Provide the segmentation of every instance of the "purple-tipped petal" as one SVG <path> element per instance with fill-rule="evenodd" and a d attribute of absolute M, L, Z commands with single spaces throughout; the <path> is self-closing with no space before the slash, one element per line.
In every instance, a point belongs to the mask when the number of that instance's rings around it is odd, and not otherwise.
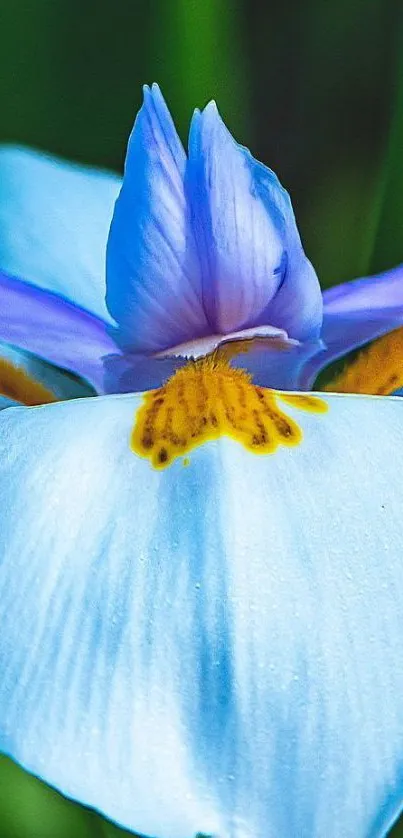
<path fill-rule="evenodd" d="M 128 146 L 123 185 L 115 207 L 107 249 L 107 305 L 119 328 L 116 338 L 123 349 L 137 353 L 154 352 L 209 332 L 202 301 L 199 263 L 185 201 L 184 180 L 186 157 L 168 110 L 158 87 L 154 84 L 152 89 L 144 88 L 144 103 L 137 116 Z"/>
<path fill-rule="evenodd" d="M 401 318 L 403 311 L 403 264 L 390 270 L 370 277 L 363 278 L 337 285 L 324 291 L 323 295 L 324 307 L 324 316 L 335 315 L 356 315 L 363 319 L 375 311 L 378 318 L 388 318 L 394 309 Z"/>
<path fill-rule="evenodd" d="M 321 336 L 325 347 L 321 352 L 311 359 L 304 370 L 299 383 L 302 389 L 310 389 L 319 373 L 333 361 L 341 357 L 354 349 L 403 325 L 403 264 L 382 274 L 344 283 L 323 292 L 324 310 L 322 332 Z"/>
<path fill-rule="evenodd" d="M 189 185 L 195 231 L 202 263 L 203 299 L 207 315 L 214 331 L 225 332 L 267 323 L 285 329 L 293 339 L 316 339 L 320 329 L 322 310 L 320 287 L 314 270 L 303 251 L 289 197 L 272 171 L 254 159 L 249 151 L 236 143 L 222 121 L 214 102 L 210 102 L 202 113 L 196 112 L 192 120 L 189 143 Z"/>
<path fill-rule="evenodd" d="M 98 392 L 103 392 L 103 371 L 102 356 L 119 351 L 107 332 L 107 324 L 93 315 L 53 293 L 42 290 L 20 280 L 9 277 L 0 271 L 0 340 L 30 352 L 59 367 L 69 370 L 83 378 L 93 385 Z"/>

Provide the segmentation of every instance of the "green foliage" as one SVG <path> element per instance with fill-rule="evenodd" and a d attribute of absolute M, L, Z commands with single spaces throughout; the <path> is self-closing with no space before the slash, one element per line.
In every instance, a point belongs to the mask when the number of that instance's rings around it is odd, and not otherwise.
<path fill-rule="evenodd" d="M 104 834 L 97 829 L 97 816 L 91 812 L 70 802 L 38 780 L 29 775 L 12 762 L 4 757 L 0 757 L 0 832 L 1 838 L 74 838 L 93 838 Z"/>
<path fill-rule="evenodd" d="M 396 61 L 396 94 L 391 121 L 389 141 L 386 147 L 383 161 L 379 186 L 378 212 L 379 218 L 376 233 L 374 237 L 371 261 L 371 271 L 375 273 L 395 265 L 403 261 L 403 12 L 401 18 L 402 23 L 396 39 L 396 54 L 400 60 Z"/>

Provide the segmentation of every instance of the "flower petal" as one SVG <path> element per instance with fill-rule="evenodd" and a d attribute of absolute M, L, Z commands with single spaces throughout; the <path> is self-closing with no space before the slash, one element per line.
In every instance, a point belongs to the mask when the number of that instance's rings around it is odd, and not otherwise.
<path fill-rule="evenodd" d="M 0 745 L 5 752 L 66 794 L 96 808 L 135 831 L 164 838 L 186 838 L 199 832 L 223 838 L 265 838 L 269 835 L 330 838 L 384 835 L 402 805 L 403 669 L 399 665 L 403 627 L 402 500 L 401 399 L 326 395 L 329 413 L 317 416 L 286 407 L 305 432 L 301 445 L 259 458 L 225 437 L 194 450 L 186 469 L 178 459 L 165 471 L 156 471 L 128 449 L 132 424 L 141 396 L 119 396 L 74 401 L 37 408 L 4 410 L 0 417 Z"/>
<path fill-rule="evenodd" d="M 245 370 L 251 374 L 254 383 L 260 386 L 284 390 L 298 389 L 298 383 L 311 357 L 316 356 L 321 344 L 317 341 L 300 343 L 296 341 L 277 339 L 265 339 L 258 338 L 240 342 L 239 346 L 235 346 L 236 352 L 232 356 L 233 348 L 230 343 L 219 348 L 222 354 L 228 353 L 227 357 L 232 358 L 231 365 Z"/>
<path fill-rule="evenodd" d="M 124 349 L 139 353 L 157 351 L 209 332 L 202 301 L 199 264 L 184 195 L 185 154 L 168 110 L 157 85 L 153 85 L 152 89 L 144 88 L 144 103 L 137 116 L 128 146 L 123 185 L 115 207 L 107 249 L 107 306 L 120 327 L 115 338 Z"/>
<path fill-rule="evenodd" d="M 4 343 L 0 343 L 0 361 L 5 360 L 13 365 L 15 368 L 23 370 L 33 381 L 43 385 L 59 400 L 87 397 L 96 395 L 93 388 L 80 379 L 48 363 L 43 361 L 30 353 L 19 350 L 12 346 Z M 2 382 L 0 373 L 0 393 L 2 393 Z"/>
<path fill-rule="evenodd" d="M 55 294 L 35 287 L 29 283 L 7 276 L 0 271 L 0 340 L 30 352 L 55 365 L 68 370 L 89 381 L 99 393 L 103 391 L 103 371 L 102 356 L 118 351 L 116 346 L 108 334 L 106 323 Z"/>
<path fill-rule="evenodd" d="M 341 284 L 324 291 L 323 296 L 324 306 L 322 336 L 325 349 L 312 359 L 303 372 L 299 384 L 302 389 L 308 389 L 313 386 L 316 376 L 333 361 L 354 349 L 403 325 L 403 264 L 382 274 Z"/>
<path fill-rule="evenodd" d="M 272 171 L 254 159 L 249 151 L 236 143 L 220 118 L 215 103 L 211 101 L 202 113 L 196 112 L 191 123 L 189 146 L 189 178 L 194 224 L 203 270 L 203 302 L 213 331 L 225 333 L 250 326 L 268 324 L 285 329 L 292 338 L 301 339 L 316 338 L 320 329 L 322 301 L 319 284 L 314 270 L 303 251 L 289 196 Z"/>
<path fill-rule="evenodd" d="M 238 339 L 234 337 L 225 341 L 221 335 L 176 347 L 177 351 L 159 357 L 128 354 L 103 357 L 104 371 L 103 392 L 108 393 L 126 393 L 152 389 L 162 386 L 173 373 L 184 366 L 189 359 L 204 356 L 224 359 L 233 366 L 243 369 L 252 375 L 253 382 L 261 386 L 287 390 L 298 388 L 298 384 L 308 362 L 320 349 L 321 343 L 317 341 L 300 343 L 288 339 L 280 330 L 278 336 L 263 337 L 259 336 Z"/>
<path fill-rule="evenodd" d="M 107 237 L 114 204 L 121 182 L 116 175 L 87 167 L 70 164 L 48 155 L 22 148 L 3 146 L 0 150 L 0 268 L 12 275 L 18 276 L 38 287 L 57 293 L 108 322 L 113 323 L 105 304 L 105 256 Z"/>
<path fill-rule="evenodd" d="M 20 403 L 14 400 L 4 396 L 0 396 L 0 410 L 10 407 L 20 406 Z"/>
<path fill-rule="evenodd" d="M 109 355 L 104 360 L 104 392 L 109 394 L 124 393 L 132 393 L 154 389 L 159 387 L 179 369 L 187 363 L 188 359 L 181 356 L 157 358 L 141 355 L 132 355 Z"/>

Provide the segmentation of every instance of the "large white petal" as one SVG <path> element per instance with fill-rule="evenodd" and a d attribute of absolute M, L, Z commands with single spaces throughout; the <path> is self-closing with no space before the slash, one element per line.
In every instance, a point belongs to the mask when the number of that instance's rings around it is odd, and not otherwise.
<path fill-rule="evenodd" d="M 225 437 L 193 451 L 186 469 L 179 459 L 164 471 L 156 471 L 129 450 L 132 417 L 142 397 L 130 395 L 83 400 L 31 409 L 11 408 L 0 413 L 0 744 L 4 751 L 56 787 L 140 833 L 161 838 L 192 838 L 198 831 L 223 838 L 371 838 L 384 835 L 402 803 L 403 721 L 403 634 L 402 399 L 327 395 L 328 414 L 317 415 L 286 408 L 303 427 L 303 443 L 268 456 L 255 456 Z"/>

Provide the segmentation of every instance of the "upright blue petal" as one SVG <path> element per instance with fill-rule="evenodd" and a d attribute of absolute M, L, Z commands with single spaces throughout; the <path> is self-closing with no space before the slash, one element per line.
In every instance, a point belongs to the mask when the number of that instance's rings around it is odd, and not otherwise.
<path fill-rule="evenodd" d="M 141 396 L 118 396 L 74 401 L 39 408 L 2 410 L 0 418 L 0 745 L 5 752 L 66 794 L 95 807 L 137 833 L 160 838 L 189 838 L 199 832 L 222 838 L 378 838 L 385 835 L 403 801 L 403 669 L 400 663 L 403 628 L 402 399 L 326 396 L 329 412 L 319 416 L 283 406 L 303 428 L 302 444 L 259 458 L 225 437 L 194 450 L 185 469 L 179 459 L 164 471 L 156 471 L 129 450 L 131 427 Z"/>
<path fill-rule="evenodd" d="M 144 88 L 144 103 L 138 115 L 129 141 L 123 185 L 115 207 L 107 249 L 107 303 L 109 310 L 118 323 L 116 338 L 122 348 L 136 352 L 156 351 L 208 333 L 209 329 L 203 307 L 200 280 L 200 270 L 184 194 L 185 153 L 178 137 L 170 115 L 157 85 L 153 85 L 152 89 Z"/>
<path fill-rule="evenodd" d="M 116 175 L 87 167 L 70 164 L 48 155 L 22 148 L 3 146 L 0 150 L 0 269 L 43 289 L 57 293 L 106 321 L 113 323 L 105 304 L 105 257 L 107 237 L 114 204 L 120 185 L 120 180 Z"/>
<path fill-rule="evenodd" d="M 284 190 L 273 172 L 253 158 L 249 151 L 236 143 L 220 118 L 215 103 L 211 102 L 202 113 L 196 112 L 192 120 L 189 143 L 189 184 L 194 223 L 203 271 L 203 302 L 213 330 L 226 333 L 249 326 L 269 324 L 285 329 L 292 338 L 304 339 L 316 338 L 320 329 L 322 304 L 319 284 L 314 270 L 303 251 L 288 193 Z"/>

